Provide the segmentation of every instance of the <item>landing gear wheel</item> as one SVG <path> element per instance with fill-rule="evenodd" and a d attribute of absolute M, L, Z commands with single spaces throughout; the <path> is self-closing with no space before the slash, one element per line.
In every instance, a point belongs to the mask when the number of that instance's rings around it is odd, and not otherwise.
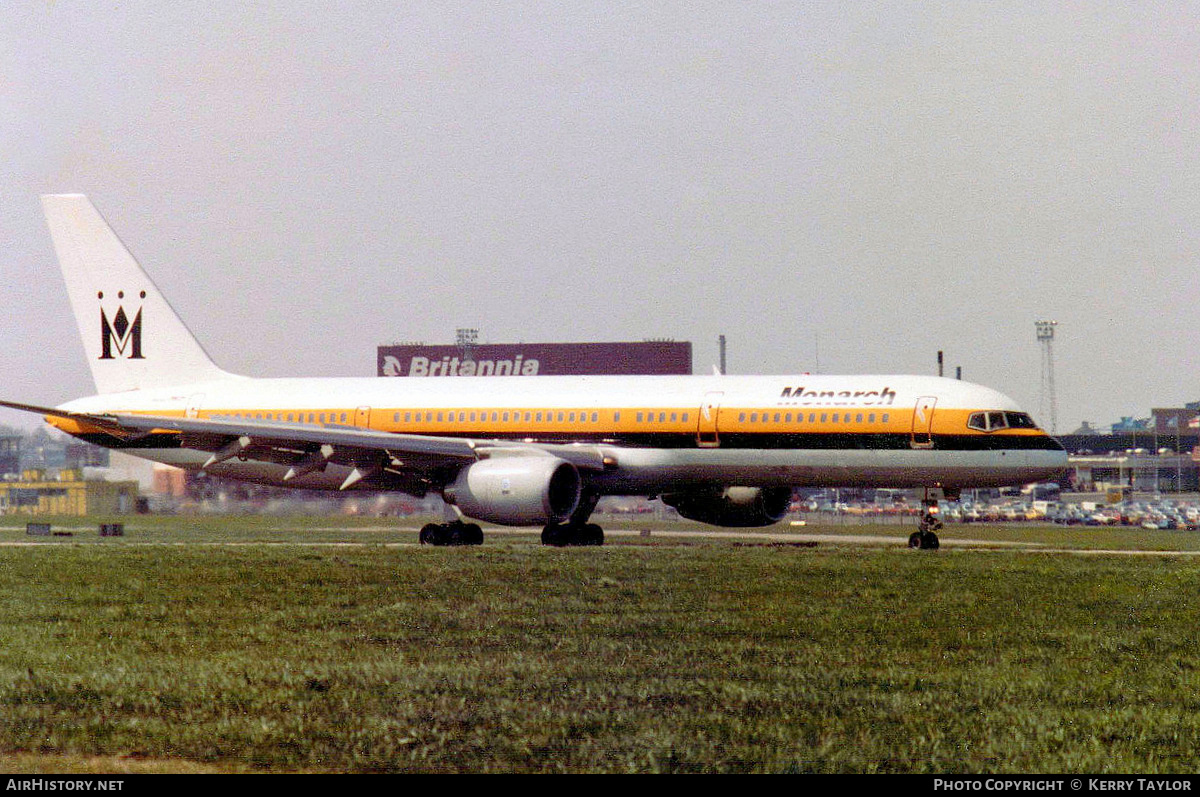
<path fill-rule="evenodd" d="M 581 545 L 596 546 L 602 546 L 604 543 L 604 534 L 602 528 L 596 524 L 585 524 L 581 530 Z"/>
<path fill-rule="evenodd" d="M 911 534 L 908 540 L 908 547 L 913 549 L 930 550 L 937 550 L 940 546 L 940 541 L 936 533 L 929 531 L 916 531 Z"/>
<path fill-rule="evenodd" d="M 560 540 L 562 536 L 560 531 L 561 527 L 555 523 L 544 527 L 541 536 L 541 544 L 545 546 L 551 546 L 560 547 L 566 544 Z"/>
<path fill-rule="evenodd" d="M 581 525 L 569 524 L 550 524 L 544 528 L 541 537 L 541 541 L 543 545 L 558 547 L 579 546 L 602 546 L 604 542 L 604 536 L 602 528 L 595 524 L 585 524 Z"/>
<path fill-rule="evenodd" d="M 419 533 L 419 541 L 421 545 L 447 546 L 480 545 L 483 541 L 483 533 L 481 527 L 475 523 L 466 524 L 459 522 L 439 524 L 430 523 L 424 526 Z"/>

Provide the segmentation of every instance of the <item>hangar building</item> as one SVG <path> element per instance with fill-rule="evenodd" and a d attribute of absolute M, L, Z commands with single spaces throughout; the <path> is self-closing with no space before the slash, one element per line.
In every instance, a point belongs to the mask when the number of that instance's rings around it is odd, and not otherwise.
<path fill-rule="evenodd" d="M 665 340 L 634 342 L 502 344 L 475 344 L 461 341 L 456 345 L 396 344 L 377 347 L 377 375 L 389 377 L 522 376 L 555 375 L 685 375 L 692 373 L 692 343 Z"/>

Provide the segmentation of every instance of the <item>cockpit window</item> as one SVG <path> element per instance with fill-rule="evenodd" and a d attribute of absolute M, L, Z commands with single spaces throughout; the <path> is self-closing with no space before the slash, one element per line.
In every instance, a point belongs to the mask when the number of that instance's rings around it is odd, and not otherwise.
<path fill-rule="evenodd" d="M 1025 413 L 1009 412 L 1005 413 L 1009 427 L 1021 429 L 1036 429 L 1038 428 L 1032 417 Z"/>
<path fill-rule="evenodd" d="M 1007 428 L 1020 429 L 1038 429 L 1037 425 L 1028 414 L 1016 412 L 992 411 L 974 413 L 969 416 L 967 424 L 968 428 L 986 432 L 992 432 Z"/>

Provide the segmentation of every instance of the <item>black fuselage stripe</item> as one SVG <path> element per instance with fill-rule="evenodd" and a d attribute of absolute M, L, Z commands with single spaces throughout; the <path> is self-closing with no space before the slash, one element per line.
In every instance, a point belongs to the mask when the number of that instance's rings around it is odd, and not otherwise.
<path fill-rule="evenodd" d="M 750 450 L 909 450 L 914 448 L 912 435 L 889 433 L 721 433 L 718 439 L 720 448 Z M 640 448 L 685 449 L 701 447 L 695 434 L 669 433 L 621 433 L 613 435 L 601 433 L 560 435 L 530 432 L 489 433 L 481 431 L 467 434 L 440 434 L 435 436 L 493 440 L 514 440 L 548 444 L 577 443 L 610 445 Z M 1043 435 L 934 435 L 930 439 L 933 449 L 944 451 L 1063 450 L 1054 438 Z M 115 449 L 177 449 L 182 447 L 180 435 L 173 433 L 156 433 L 133 440 L 125 440 L 102 433 L 76 434 L 79 439 L 99 446 Z"/>

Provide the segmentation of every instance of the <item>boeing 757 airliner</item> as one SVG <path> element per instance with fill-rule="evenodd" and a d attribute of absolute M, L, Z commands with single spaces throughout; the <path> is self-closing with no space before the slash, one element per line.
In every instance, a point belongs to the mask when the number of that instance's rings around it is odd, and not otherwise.
<path fill-rule="evenodd" d="M 589 520 L 599 498 L 606 495 L 658 496 L 687 519 L 729 527 L 766 526 L 781 519 L 797 486 L 867 486 L 927 489 L 926 495 L 955 495 L 963 488 L 1011 485 L 1053 478 L 1067 465 L 1066 452 L 1009 398 L 991 389 L 956 380 L 908 375 L 465 377 L 444 380 L 364 378 L 250 378 L 227 373 L 214 364 L 154 284 L 84 195 L 50 195 L 42 202 L 98 394 L 52 408 L 8 401 L 0 405 L 44 414 L 50 424 L 85 441 L 175 466 L 258 483 L 338 490 L 396 490 L 416 495 L 439 494 L 447 502 L 447 522 L 424 527 L 420 541 L 435 544 L 479 543 L 483 532 L 470 519 L 506 525 L 543 525 L 542 542 L 554 545 L 603 544 L 603 531 Z M 914 547 L 937 548 L 936 523 L 928 515 L 909 541 Z"/>

